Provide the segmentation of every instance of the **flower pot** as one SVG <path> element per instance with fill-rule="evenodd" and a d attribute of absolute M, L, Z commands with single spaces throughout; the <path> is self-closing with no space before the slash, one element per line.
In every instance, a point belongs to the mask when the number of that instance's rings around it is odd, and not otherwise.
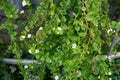
<path fill-rule="evenodd" d="M 20 11 L 22 10 L 22 0 L 8 0 L 10 4 L 11 4 L 15 5 L 17 10 Z"/>
<path fill-rule="evenodd" d="M 30 3 L 35 6 L 39 6 L 40 4 L 40 0 L 30 0 Z"/>

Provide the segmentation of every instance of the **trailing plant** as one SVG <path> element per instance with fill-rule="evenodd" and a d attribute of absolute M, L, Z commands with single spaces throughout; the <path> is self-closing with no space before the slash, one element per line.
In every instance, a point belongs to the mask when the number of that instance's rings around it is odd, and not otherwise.
<path fill-rule="evenodd" d="M 21 54 L 25 55 L 22 52 L 22 50 L 25 46 L 26 52 L 30 55 L 34 56 L 36 60 L 40 62 L 41 67 L 36 69 L 42 72 L 37 74 L 40 79 L 40 80 L 44 80 L 46 76 L 46 69 L 50 70 L 50 75 L 52 79 L 59 80 L 99 80 L 97 79 L 104 80 L 109 80 L 109 76 L 108 76 L 110 69 L 106 63 L 107 59 L 102 55 L 107 55 L 108 52 L 111 45 L 111 36 L 116 37 L 118 37 L 118 34 L 115 34 L 114 30 L 117 31 L 119 30 L 119 26 L 118 26 L 117 22 L 109 20 L 108 15 L 108 1 L 102 0 L 70 0 L 41 0 L 40 4 L 37 8 L 34 14 L 33 14 L 29 16 L 27 21 L 24 23 L 25 29 L 21 34 L 19 38 L 20 42 L 21 43 L 17 43 L 17 41 L 16 36 L 15 38 L 16 32 L 14 32 L 14 27 L 15 29 L 19 27 L 19 25 L 15 24 L 13 24 L 12 20 L 16 19 L 17 13 L 13 14 L 11 13 L 16 9 L 14 8 L 10 8 L 13 10 L 8 10 L 9 8 L 4 6 L 8 5 L 4 1 L 6 0 L 2 0 L 3 2 L 2 8 L 5 12 L 7 17 L 8 18 L 6 22 L 1 25 L 0 26 L 1 30 L 3 28 L 7 29 L 11 39 L 11 44 L 13 45 L 9 47 L 15 55 L 15 58 L 21 59 Z M 22 74 L 25 80 L 26 80 L 30 79 L 26 73 L 28 72 L 29 74 L 29 70 L 25 70 L 23 66 L 19 65 Z M 35 28 L 39 28 L 37 31 L 36 35 L 31 33 L 34 29 Z M 15 15 L 12 18 L 11 15 Z M 39 65 L 35 66 L 38 67 Z"/>
<path fill-rule="evenodd" d="M 10 43 L 11 46 L 9 47 L 15 47 L 12 49 L 10 49 L 14 52 L 12 53 L 17 53 L 15 52 L 17 49 L 16 50 L 17 46 L 16 40 L 17 40 L 15 36 L 17 35 L 17 31 L 16 33 L 15 31 L 19 26 L 13 23 L 14 20 L 18 17 L 17 12 L 15 8 L 15 6 L 11 5 L 8 4 L 7 0 L 2 0 L 1 3 L 0 9 L 3 10 L 4 10 L 5 16 L 6 14 L 7 20 L 5 22 L 0 25 L 0 28 L 1 30 L 6 29 L 7 30 L 10 37 L 10 42 L 6 42 L 9 43 Z M 10 9 L 8 8 L 11 7 Z M 4 41 L 4 43 L 5 43 L 5 42 Z"/>

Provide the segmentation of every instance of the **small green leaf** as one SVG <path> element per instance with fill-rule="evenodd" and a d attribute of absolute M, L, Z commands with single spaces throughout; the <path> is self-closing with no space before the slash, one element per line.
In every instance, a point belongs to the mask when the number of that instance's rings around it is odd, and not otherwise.
<path fill-rule="evenodd" d="M 80 26 L 76 26 L 75 29 L 77 31 L 81 30 L 80 29 Z"/>
<path fill-rule="evenodd" d="M 25 35 L 22 35 L 18 38 L 22 41 L 25 39 Z"/>
<path fill-rule="evenodd" d="M 105 61 L 106 60 L 106 56 L 102 55 L 97 55 L 96 58 L 97 61 Z"/>
<path fill-rule="evenodd" d="M 86 7 L 84 6 L 83 5 L 81 9 L 83 10 L 81 11 L 86 11 Z"/>

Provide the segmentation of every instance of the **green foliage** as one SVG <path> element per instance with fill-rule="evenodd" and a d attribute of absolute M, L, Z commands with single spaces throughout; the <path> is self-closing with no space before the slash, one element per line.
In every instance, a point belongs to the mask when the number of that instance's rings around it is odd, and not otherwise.
<path fill-rule="evenodd" d="M 109 68 L 110 66 L 111 70 L 110 72 L 112 73 L 109 73 L 110 78 L 113 80 L 119 80 L 120 78 L 119 76 L 120 72 L 120 68 L 119 70 L 120 64 L 119 63 L 120 59 L 118 58 L 110 61 L 112 63 L 109 63 Z"/>
<path fill-rule="evenodd" d="M 0 66 L 1 70 L 0 68 L 0 79 L 3 80 L 12 80 L 9 73 L 7 72 L 7 68 L 8 69 L 4 63 L 0 62 L 1 65 Z"/>
<path fill-rule="evenodd" d="M 29 54 L 27 55 L 31 55 L 33 56 L 41 63 L 42 67 L 38 65 L 36 65 L 37 71 L 38 70 L 42 72 L 38 72 L 37 76 L 40 80 L 44 80 L 45 76 L 45 72 L 46 66 L 50 71 L 50 72 L 52 79 L 58 80 L 57 77 L 60 80 L 109 80 L 108 73 L 110 69 L 109 68 L 106 63 L 106 58 L 102 56 L 108 49 L 110 45 L 111 40 L 110 39 L 111 36 L 115 36 L 114 35 L 106 32 L 110 29 L 114 29 L 114 30 L 118 29 L 118 28 L 117 22 L 111 22 L 107 16 L 108 14 L 108 2 L 104 0 L 57 0 L 57 4 L 53 3 L 53 0 L 41 0 L 40 6 L 38 6 L 35 12 L 35 14 L 30 15 L 25 23 L 24 22 L 25 30 L 20 34 L 22 35 L 18 38 L 21 42 L 22 43 L 17 43 L 16 35 L 17 33 L 13 30 L 18 28 L 19 26 L 18 24 L 14 24 L 12 21 L 18 17 L 17 13 L 14 6 L 12 7 L 14 8 L 7 8 L 10 7 L 5 0 L 2 0 L 2 4 L 0 8 L 4 10 L 7 18 L 6 22 L 0 25 L 0 29 L 7 29 L 11 40 L 9 48 L 15 55 L 14 57 L 20 59 L 22 59 L 21 54 L 25 55 L 22 52 L 24 47 Z M 24 79 L 25 80 L 29 80 L 28 75 L 32 74 L 28 72 L 31 68 L 30 67 L 27 71 L 20 63 L 18 63 L 21 70 L 21 74 L 23 75 Z M 40 30 L 38 30 L 39 34 L 36 35 L 38 36 L 32 35 L 31 30 L 32 30 L 37 27 L 40 27 Z M 31 37 L 27 39 L 28 33 L 31 34 Z M 105 35 L 105 39 L 103 39 L 99 36 Z M 107 44 L 108 48 L 102 48 L 106 46 Z M 104 35 L 103 33 L 102 31 L 104 31 Z M 27 76 L 26 74 L 27 72 L 28 74 Z"/>

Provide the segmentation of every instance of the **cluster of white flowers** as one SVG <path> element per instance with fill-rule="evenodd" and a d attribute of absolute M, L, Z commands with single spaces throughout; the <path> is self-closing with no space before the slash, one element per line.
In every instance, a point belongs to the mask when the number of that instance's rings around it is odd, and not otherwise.
<path fill-rule="evenodd" d="M 77 48 L 75 47 L 77 46 L 75 42 L 73 45 L 72 43 L 72 48 Z"/>
<path fill-rule="evenodd" d="M 39 49 L 35 49 L 35 53 L 39 53 Z M 31 49 L 28 50 L 29 53 L 33 53 Z"/>
<path fill-rule="evenodd" d="M 110 29 L 107 30 L 107 33 L 111 33 L 109 32 L 115 33 L 115 30 L 114 30 L 110 28 Z"/>
<path fill-rule="evenodd" d="M 59 78 L 59 76 L 55 76 L 55 80 L 58 80 Z"/>
<path fill-rule="evenodd" d="M 78 75 L 79 78 L 81 75 L 81 71 L 77 71 Z"/>
<path fill-rule="evenodd" d="M 22 1 L 22 6 L 26 6 L 27 5 L 25 0 Z"/>

